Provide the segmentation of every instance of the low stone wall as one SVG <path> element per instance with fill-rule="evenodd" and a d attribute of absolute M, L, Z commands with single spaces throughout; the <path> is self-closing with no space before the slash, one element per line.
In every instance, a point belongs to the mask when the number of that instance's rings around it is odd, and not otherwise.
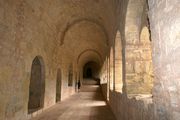
<path fill-rule="evenodd" d="M 101 89 L 104 97 L 107 98 L 107 84 L 105 83 L 106 84 L 101 84 Z"/>
<path fill-rule="evenodd" d="M 111 108 L 111 109 L 118 120 L 156 120 L 154 112 L 154 106 L 152 102 L 152 98 L 147 95 L 140 95 L 131 97 L 127 97 L 126 95 L 119 92 L 113 91 L 109 91 L 109 100 L 107 100 L 107 102 Z M 105 85 L 102 85 L 101 87 L 104 95 L 105 97 L 107 96 L 105 92 L 107 90 L 103 89 L 105 88 Z"/>

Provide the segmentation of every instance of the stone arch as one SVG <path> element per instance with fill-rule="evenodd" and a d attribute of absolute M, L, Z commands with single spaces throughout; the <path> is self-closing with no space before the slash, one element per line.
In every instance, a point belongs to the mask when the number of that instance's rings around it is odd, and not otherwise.
<path fill-rule="evenodd" d="M 85 78 L 92 78 L 93 77 L 92 72 L 92 68 L 91 67 L 87 67 L 84 71 L 83 76 Z"/>
<path fill-rule="evenodd" d="M 78 65 L 79 63 L 79 61 L 81 57 L 82 56 L 88 52 L 92 52 L 96 54 L 97 54 L 97 57 L 98 55 L 101 63 L 103 60 L 102 56 L 97 50 L 93 49 L 87 49 L 83 51 L 78 55 L 77 62 Z"/>
<path fill-rule="evenodd" d="M 146 26 L 142 28 L 140 35 L 140 43 L 143 44 L 151 44 L 150 34 L 149 30 L 147 26 Z"/>
<path fill-rule="evenodd" d="M 149 72 L 152 67 L 151 45 L 150 42 L 150 36 L 147 19 L 147 1 L 143 0 L 139 0 L 135 1 L 133 0 L 129 0 L 127 10 L 126 20 L 125 27 L 125 35 L 126 45 L 125 49 L 126 69 L 126 76 L 125 74 L 126 82 L 125 80 L 126 86 L 126 91 L 128 95 L 128 96 L 140 94 L 152 94 L 152 76 Z"/>
<path fill-rule="evenodd" d="M 41 56 L 36 56 L 33 61 L 32 64 L 31 71 L 31 75 L 29 87 L 29 94 L 28 109 L 28 113 L 32 113 L 44 107 L 44 103 L 45 87 L 45 67 L 43 59 Z"/>
<path fill-rule="evenodd" d="M 88 61 L 88 63 L 87 61 L 85 65 L 84 63 L 83 70 L 83 78 L 88 79 L 86 78 L 91 79 L 95 79 L 99 78 L 99 73 L 100 67 L 98 63 L 94 61 Z"/>
<path fill-rule="evenodd" d="M 89 22 L 94 24 L 98 26 L 99 26 L 99 27 L 103 32 L 106 38 L 106 41 L 105 41 L 108 47 L 109 43 L 109 37 L 108 33 L 106 29 L 102 23 L 96 20 L 88 18 L 82 18 L 80 19 L 75 20 L 70 23 L 69 22 L 63 31 L 62 30 L 62 35 L 60 39 L 61 41 L 61 45 L 65 44 L 64 43 L 64 41 L 67 31 L 73 27 L 75 25 L 85 21 L 85 22 Z"/>
<path fill-rule="evenodd" d="M 128 2 L 126 14 L 125 25 L 125 37 L 127 46 L 129 44 L 133 44 L 138 42 L 139 40 L 139 33 L 141 26 L 141 15 L 143 14 L 144 6 L 146 5 L 145 2 L 147 2 L 143 0 L 139 0 L 133 1 L 135 0 L 129 0 Z"/>
<path fill-rule="evenodd" d="M 114 56 L 115 60 L 115 65 L 114 69 L 115 67 L 114 73 L 115 71 L 115 91 L 122 92 L 123 84 L 123 70 L 122 55 L 122 46 L 121 35 L 119 31 L 117 31 L 115 40 L 114 51 L 115 52 Z"/>
<path fill-rule="evenodd" d="M 142 71 L 141 69 L 141 75 L 142 73 L 143 80 L 146 85 L 145 87 L 147 88 L 146 90 L 148 94 L 152 94 L 152 90 L 154 78 L 153 68 L 152 59 L 152 45 L 150 36 L 150 32 L 147 26 L 144 26 L 141 31 L 140 38 L 140 43 L 142 47 L 139 48 L 139 50 L 142 50 L 141 56 L 143 57 L 141 59 L 144 65 L 145 64 L 144 68 L 143 69 Z M 141 67 L 143 67 L 142 64 Z"/>
<path fill-rule="evenodd" d="M 56 102 L 62 101 L 61 100 L 61 91 L 62 79 L 62 75 L 60 67 L 57 71 L 56 85 Z"/>

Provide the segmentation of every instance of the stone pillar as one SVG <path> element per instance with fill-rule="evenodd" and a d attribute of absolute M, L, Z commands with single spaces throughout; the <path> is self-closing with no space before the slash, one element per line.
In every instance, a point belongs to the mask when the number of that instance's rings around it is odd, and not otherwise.
<path fill-rule="evenodd" d="M 149 13 L 151 32 L 152 36 L 153 48 L 153 56 L 154 70 L 155 78 L 153 94 L 154 101 L 155 107 L 155 115 L 158 117 L 155 119 L 162 120 L 179 120 L 180 118 L 180 13 L 179 15 L 180 9 L 180 1 L 178 0 L 149 0 Z"/>

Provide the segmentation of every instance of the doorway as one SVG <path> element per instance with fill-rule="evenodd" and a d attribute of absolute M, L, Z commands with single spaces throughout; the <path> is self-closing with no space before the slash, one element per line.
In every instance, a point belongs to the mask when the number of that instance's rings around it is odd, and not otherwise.
<path fill-rule="evenodd" d="M 35 58 L 32 63 L 31 73 L 29 89 L 29 96 L 28 109 L 28 113 L 32 113 L 42 108 L 43 108 L 44 104 L 45 85 L 45 76 L 44 63 L 42 57 L 39 56 L 35 57 Z"/>
<path fill-rule="evenodd" d="M 56 103 L 60 101 L 61 101 L 61 70 L 59 68 L 57 72 L 56 86 Z"/>

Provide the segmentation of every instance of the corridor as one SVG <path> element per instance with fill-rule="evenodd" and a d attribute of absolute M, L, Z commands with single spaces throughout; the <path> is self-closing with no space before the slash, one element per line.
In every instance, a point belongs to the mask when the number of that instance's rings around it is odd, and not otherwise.
<path fill-rule="evenodd" d="M 43 113 L 36 117 L 30 120 L 115 120 L 115 118 L 113 114 L 110 110 L 110 109 L 107 105 L 101 93 L 100 87 L 97 85 L 86 85 L 82 87 L 81 92 L 80 92 L 61 102 L 48 109 Z"/>
<path fill-rule="evenodd" d="M 0 84 L 0 120 L 180 120 L 180 13 L 180 0 L 0 0 Z M 81 85 L 81 92 L 76 91 Z"/>

